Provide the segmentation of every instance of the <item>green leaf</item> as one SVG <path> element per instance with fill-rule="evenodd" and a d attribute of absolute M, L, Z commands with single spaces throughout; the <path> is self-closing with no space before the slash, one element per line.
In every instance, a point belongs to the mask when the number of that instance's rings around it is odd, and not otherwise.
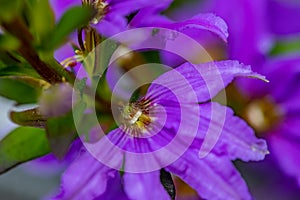
<path fill-rule="evenodd" d="M 19 104 L 23 104 L 36 103 L 42 91 L 42 88 L 48 84 L 44 81 L 40 79 L 35 79 L 31 77 L 27 77 L 23 76 L 24 77 L 16 76 L 3 76 L 5 77 L 0 77 L 0 95 L 12 100 L 14 100 Z"/>
<path fill-rule="evenodd" d="M 0 174 L 5 172 L 21 163 L 37 158 L 46 154 L 50 151 L 47 140 L 45 132 L 43 129 L 36 128 L 30 127 L 19 127 L 14 130 L 10 133 L 4 138 L 0 142 Z"/>
<path fill-rule="evenodd" d="M 6 67 L 6 65 L 1 59 L 0 57 L 0 70 Z M 1 55 L 1 50 L 0 53 Z"/>
<path fill-rule="evenodd" d="M 12 52 L 8 52 L 0 49 L 0 63 L 1 61 L 0 69 L 5 68 L 11 65 L 16 65 L 20 64 L 20 61 L 16 58 L 15 58 L 13 54 L 10 53 Z"/>
<path fill-rule="evenodd" d="M 22 126 L 29 126 L 41 128 L 44 128 L 46 124 L 46 119 L 39 113 L 38 109 L 34 108 L 36 109 L 32 109 L 19 112 L 15 111 L 10 112 L 10 119 L 15 123 Z"/>
<path fill-rule="evenodd" d="M 49 34 L 47 38 L 45 38 L 45 44 L 44 49 L 48 50 L 50 49 L 54 49 L 59 46 L 65 41 L 69 34 L 70 34 L 78 28 L 82 27 L 88 24 L 93 17 L 95 13 L 94 9 L 91 8 L 93 7 L 87 6 L 79 6 L 77 7 L 73 7 L 64 13 L 57 25 L 55 26 L 53 31 Z"/>
<path fill-rule="evenodd" d="M 13 36 L 9 34 L 4 34 L 0 35 L 0 48 L 1 50 L 10 51 L 17 50 L 19 47 L 20 43 L 18 39 L 17 39 Z"/>
<path fill-rule="evenodd" d="M 55 17 L 48 0 L 35 0 L 37 1 L 33 1 L 31 6 L 30 7 L 29 21 L 30 27 L 31 30 L 36 37 L 39 38 L 45 37 L 48 32 L 52 31 L 55 25 Z"/>
<path fill-rule="evenodd" d="M 5 67 L 0 69 L 0 77 L 7 76 L 29 76 L 35 78 L 41 78 L 37 72 L 31 67 L 19 66 L 7 66 Z"/>
<path fill-rule="evenodd" d="M 288 53 L 300 51 L 300 40 L 282 40 L 280 41 L 276 41 L 278 42 L 274 45 L 269 54 L 275 56 L 275 55 L 286 54 Z"/>
<path fill-rule="evenodd" d="M 174 182 L 173 182 L 171 174 L 164 169 L 162 168 L 160 171 L 160 180 L 163 186 L 167 192 L 170 196 L 172 200 L 175 200 L 176 192 Z"/>
<path fill-rule="evenodd" d="M 172 13 L 172 10 L 174 13 L 174 9 L 176 12 L 176 10 L 181 9 L 186 5 L 193 6 L 198 6 L 203 3 L 205 3 L 205 1 L 203 0 L 191 0 L 187 1 L 177 0 L 173 0 L 172 3 L 164 13 L 170 13 L 168 12 Z"/>
<path fill-rule="evenodd" d="M 7 22 L 11 20 L 17 15 L 20 13 L 23 3 L 21 0 L 0 0 L 0 21 L 2 21 Z"/>
<path fill-rule="evenodd" d="M 74 123 L 70 113 L 69 112 L 66 116 L 51 118 L 47 120 L 46 127 L 47 135 L 51 151 L 57 158 L 62 159 L 67 152 L 70 146 L 76 135 Z"/>

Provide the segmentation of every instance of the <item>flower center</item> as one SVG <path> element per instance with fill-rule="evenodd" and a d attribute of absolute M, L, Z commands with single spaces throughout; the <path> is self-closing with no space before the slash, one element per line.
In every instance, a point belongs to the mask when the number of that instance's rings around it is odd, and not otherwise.
<path fill-rule="evenodd" d="M 130 103 L 124 106 L 121 110 L 121 118 L 122 116 L 121 122 L 123 127 L 126 132 L 133 136 L 138 136 L 143 133 L 147 132 L 149 125 L 153 120 L 153 119 L 154 118 L 150 117 L 150 113 L 152 105 L 150 101 L 148 100 L 143 99 L 137 102 Z"/>
<path fill-rule="evenodd" d="M 282 119 L 283 115 L 283 111 L 277 106 L 275 104 L 270 98 L 266 97 L 259 99 L 250 102 L 245 108 L 243 115 L 244 116 L 246 121 L 256 130 L 257 134 L 262 134 L 276 126 L 277 123 Z"/>
<path fill-rule="evenodd" d="M 95 16 L 92 20 L 91 23 L 96 24 L 98 24 L 100 20 L 102 20 L 107 13 L 108 12 L 109 4 L 104 0 L 82 0 L 82 3 L 88 5 L 92 6 L 96 11 L 97 12 Z"/>

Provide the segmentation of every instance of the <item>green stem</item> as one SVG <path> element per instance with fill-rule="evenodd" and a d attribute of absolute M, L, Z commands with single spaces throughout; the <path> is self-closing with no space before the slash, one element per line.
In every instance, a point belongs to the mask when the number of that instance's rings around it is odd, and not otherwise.
<path fill-rule="evenodd" d="M 73 77 L 71 73 L 64 69 L 58 62 L 53 59 L 50 63 L 45 62 L 41 59 L 36 51 L 32 46 L 33 38 L 32 34 L 31 34 L 26 26 L 22 20 L 17 17 L 9 22 L 4 22 L 1 24 L 5 30 L 20 40 L 21 44 L 18 51 L 37 72 L 43 78 L 50 83 L 54 84 L 55 83 L 62 82 L 66 80 L 73 83 L 75 78 Z"/>

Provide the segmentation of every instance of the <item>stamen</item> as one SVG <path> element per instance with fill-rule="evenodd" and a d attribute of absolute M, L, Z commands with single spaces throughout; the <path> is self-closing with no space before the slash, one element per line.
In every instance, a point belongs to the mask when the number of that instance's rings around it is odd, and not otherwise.
<path fill-rule="evenodd" d="M 77 50 L 75 50 L 75 53 L 76 55 L 69 57 L 62 61 L 61 64 L 64 68 L 71 67 L 71 68 L 76 66 L 78 63 L 83 61 L 84 59 L 84 57 L 81 51 Z"/>
<path fill-rule="evenodd" d="M 86 4 L 92 6 L 97 12 L 95 16 L 92 20 L 91 23 L 96 24 L 97 24 L 103 19 L 105 15 L 108 11 L 108 6 L 109 4 L 104 0 L 82 0 L 82 4 Z"/>
<path fill-rule="evenodd" d="M 98 24 L 101 19 L 103 19 L 108 10 L 107 11 L 108 7 L 108 3 L 104 2 L 100 0 L 96 0 L 94 3 L 94 5 L 93 5 L 97 11 L 97 13 L 95 17 L 92 21 L 93 24 Z"/>

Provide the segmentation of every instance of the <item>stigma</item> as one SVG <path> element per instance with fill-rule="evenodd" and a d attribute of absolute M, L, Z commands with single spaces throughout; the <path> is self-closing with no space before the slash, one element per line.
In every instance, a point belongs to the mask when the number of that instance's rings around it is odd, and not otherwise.
<path fill-rule="evenodd" d="M 129 121 L 129 122 L 131 125 L 136 123 L 139 119 L 143 113 L 141 110 L 138 110 L 134 115 Z"/>

